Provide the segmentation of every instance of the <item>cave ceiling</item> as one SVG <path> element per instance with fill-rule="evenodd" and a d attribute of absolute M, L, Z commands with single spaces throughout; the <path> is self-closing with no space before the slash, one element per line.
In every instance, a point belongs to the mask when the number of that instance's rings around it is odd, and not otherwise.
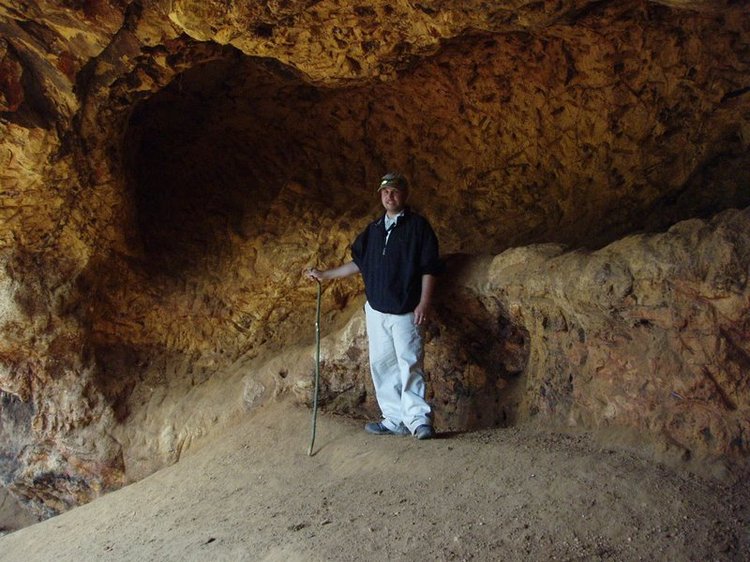
<path fill-rule="evenodd" d="M 8 134 L 18 131 L 59 158 L 69 158 L 70 175 L 51 157 L 42 160 L 48 171 L 31 165 L 34 156 L 21 151 L 41 181 L 64 183 L 44 208 L 48 215 L 73 213 L 91 238 L 133 254 L 181 234 L 155 216 L 163 205 L 175 206 L 174 217 L 198 205 L 192 222 L 212 242 L 227 240 L 227 228 L 214 224 L 222 214 L 243 234 L 257 212 L 291 181 L 301 185 L 301 196 L 359 222 L 372 210 L 371 187 L 385 168 L 406 172 L 415 187 L 412 202 L 441 225 L 445 251 L 477 253 L 533 242 L 553 241 L 574 245 L 600 246 L 629 232 L 662 227 L 683 218 L 746 202 L 747 167 L 747 16 L 741 3 L 689 2 L 447 2 L 399 3 L 276 2 L 245 4 L 174 2 L 88 2 L 85 6 L 5 3 L 2 29 L 4 51 L 3 112 Z M 13 216 L 19 227 L 42 219 L 30 208 Z"/>

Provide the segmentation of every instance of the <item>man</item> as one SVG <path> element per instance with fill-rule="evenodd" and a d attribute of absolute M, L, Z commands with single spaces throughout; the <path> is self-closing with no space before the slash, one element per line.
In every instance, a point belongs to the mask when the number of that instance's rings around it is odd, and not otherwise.
<path fill-rule="evenodd" d="M 381 180 L 378 190 L 386 214 L 369 225 L 356 239 L 352 247 L 352 260 L 336 268 L 322 271 L 314 268 L 307 270 L 308 277 L 321 281 L 345 277 L 362 272 L 367 300 L 365 307 L 371 375 L 383 420 L 365 424 L 365 432 L 378 435 L 413 435 L 419 439 L 429 439 L 435 436 L 431 421 L 431 409 L 425 398 L 422 329 L 429 317 L 436 278 L 441 266 L 436 235 L 427 220 L 409 209 L 406 203 L 409 193 L 407 180 L 399 173 L 387 173 Z"/>

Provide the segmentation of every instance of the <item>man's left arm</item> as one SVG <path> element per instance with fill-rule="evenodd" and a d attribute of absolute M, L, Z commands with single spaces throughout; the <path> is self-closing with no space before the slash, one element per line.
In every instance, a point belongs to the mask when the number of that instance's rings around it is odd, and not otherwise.
<path fill-rule="evenodd" d="M 422 282 L 421 299 L 414 311 L 414 323 L 418 325 L 422 325 L 426 324 L 431 312 L 432 304 L 432 299 L 436 283 L 436 276 L 429 274 L 422 274 Z"/>

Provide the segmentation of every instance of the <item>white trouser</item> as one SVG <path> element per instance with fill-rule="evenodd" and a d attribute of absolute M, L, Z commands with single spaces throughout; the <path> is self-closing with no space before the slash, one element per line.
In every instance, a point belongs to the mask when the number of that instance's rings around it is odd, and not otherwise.
<path fill-rule="evenodd" d="M 383 424 L 389 429 L 397 431 L 403 423 L 412 434 L 419 425 L 430 423 L 431 408 L 425 400 L 425 384 L 423 370 L 423 346 L 422 337 L 419 327 L 414 325 L 414 313 L 399 315 L 377 312 L 366 302 L 366 326 L 369 342 L 369 356 L 371 373 L 377 400 L 383 415 Z"/>

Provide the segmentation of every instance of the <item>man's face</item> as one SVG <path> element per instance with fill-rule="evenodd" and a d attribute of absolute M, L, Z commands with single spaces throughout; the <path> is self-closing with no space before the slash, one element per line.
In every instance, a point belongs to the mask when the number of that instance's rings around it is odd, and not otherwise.
<path fill-rule="evenodd" d="M 380 190 L 381 201 L 389 216 L 394 216 L 401 212 L 404 209 L 408 194 L 409 193 L 405 190 L 396 189 L 391 187 L 387 187 Z"/>

